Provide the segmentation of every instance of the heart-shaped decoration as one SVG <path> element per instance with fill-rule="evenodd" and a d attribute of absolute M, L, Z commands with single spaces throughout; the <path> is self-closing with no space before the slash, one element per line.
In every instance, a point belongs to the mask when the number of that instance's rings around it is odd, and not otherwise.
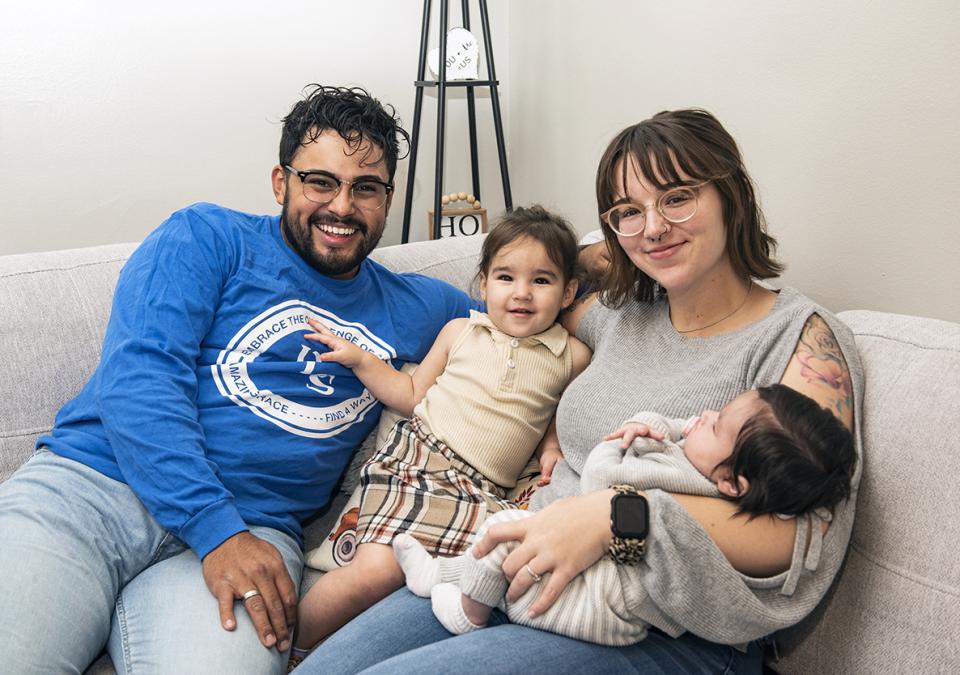
<path fill-rule="evenodd" d="M 464 28 L 456 27 L 447 32 L 446 65 L 446 80 L 461 80 L 478 79 L 479 65 L 479 49 L 477 41 L 473 34 Z M 439 79 L 439 56 L 440 50 L 438 46 L 428 53 L 428 65 L 434 77 Z"/>

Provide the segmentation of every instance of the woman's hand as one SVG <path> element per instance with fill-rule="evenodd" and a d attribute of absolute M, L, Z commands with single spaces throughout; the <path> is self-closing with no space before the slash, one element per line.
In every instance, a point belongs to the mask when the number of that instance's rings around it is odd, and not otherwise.
<path fill-rule="evenodd" d="M 598 561 L 609 548 L 612 537 L 610 526 L 610 502 L 615 492 L 610 489 L 558 500 L 529 518 L 517 522 L 501 523 L 490 527 L 485 537 L 475 544 L 474 555 L 478 558 L 483 557 L 499 543 L 509 541 L 520 541 L 519 545 L 504 561 L 502 569 L 507 578 L 512 580 L 506 596 L 507 601 L 514 601 L 526 593 L 535 581 L 533 574 L 540 576 L 550 573 L 529 612 L 531 617 L 541 614 L 551 607 L 561 592 L 575 576 Z"/>
<path fill-rule="evenodd" d="M 369 353 L 365 351 L 353 343 L 334 334 L 323 324 L 311 318 L 306 321 L 315 332 L 305 334 L 305 338 L 313 341 L 320 342 L 330 350 L 320 355 L 320 360 L 335 362 L 352 369 L 360 365 Z"/>

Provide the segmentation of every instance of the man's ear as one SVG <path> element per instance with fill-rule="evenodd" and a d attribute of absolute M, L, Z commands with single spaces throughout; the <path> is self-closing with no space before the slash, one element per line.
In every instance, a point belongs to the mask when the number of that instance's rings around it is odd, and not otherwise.
<path fill-rule="evenodd" d="M 749 487 L 749 482 L 744 476 L 738 476 L 735 481 L 731 473 L 719 479 L 717 485 L 718 490 L 724 495 L 729 497 L 736 498 L 742 497 L 747 494 Z"/>
<path fill-rule="evenodd" d="M 568 282 L 563 295 L 562 308 L 567 308 L 573 301 L 575 299 L 579 284 L 578 279 L 574 278 Z"/>
<path fill-rule="evenodd" d="M 275 198 L 278 204 L 283 205 L 285 200 L 285 196 L 287 183 L 286 178 L 286 172 L 280 165 L 276 165 L 272 170 L 271 175 L 271 183 Z"/>

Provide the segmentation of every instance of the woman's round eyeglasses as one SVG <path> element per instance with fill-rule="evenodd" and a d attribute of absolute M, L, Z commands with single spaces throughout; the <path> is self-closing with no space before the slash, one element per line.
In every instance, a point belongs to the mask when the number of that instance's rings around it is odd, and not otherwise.
<path fill-rule="evenodd" d="M 711 180 L 697 184 L 672 188 L 662 193 L 656 202 L 655 208 L 667 222 L 674 224 L 681 223 L 689 220 L 697 213 L 699 190 Z M 645 229 L 648 209 L 642 206 L 627 202 L 615 205 L 599 217 L 619 236 L 630 237 L 641 234 Z"/>

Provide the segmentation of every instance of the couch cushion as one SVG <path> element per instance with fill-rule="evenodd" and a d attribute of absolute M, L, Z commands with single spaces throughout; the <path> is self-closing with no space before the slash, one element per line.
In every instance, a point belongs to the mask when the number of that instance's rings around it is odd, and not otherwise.
<path fill-rule="evenodd" d="M 447 238 L 379 248 L 372 252 L 370 258 L 395 271 L 402 272 L 414 272 L 440 279 L 468 292 L 472 287 L 476 276 L 479 254 L 484 236 L 476 236 Z"/>
<path fill-rule="evenodd" d="M 957 559 L 960 530 L 960 324 L 868 311 L 848 311 L 838 315 L 854 331 L 865 371 L 865 392 L 863 414 L 864 468 L 848 559 L 830 595 L 811 617 L 781 637 L 785 655 L 773 668 L 782 673 L 839 672 L 960 672 L 958 629 L 960 625 L 960 564 Z"/>
<path fill-rule="evenodd" d="M 119 244 L 99 247 L 0 257 L 0 338 L 4 347 L 0 362 L 0 475 L 1 482 L 31 455 L 37 436 L 50 430 L 56 413 L 63 404 L 80 390 L 98 363 L 102 341 L 114 288 L 121 266 L 136 244 Z"/>

